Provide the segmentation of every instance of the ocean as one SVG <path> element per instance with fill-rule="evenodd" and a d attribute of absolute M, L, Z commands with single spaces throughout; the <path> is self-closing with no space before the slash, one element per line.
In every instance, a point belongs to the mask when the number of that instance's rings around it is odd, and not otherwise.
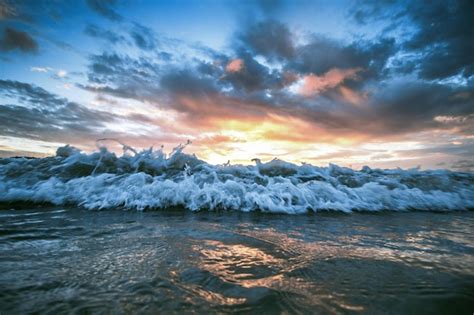
<path fill-rule="evenodd" d="M 56 156 L 36 159 L 21 157 L 0 159 L 0 314 L 182 314 L 193 313 L 212 314 L 235 313 L 284 314 L 473 314 L 474 305 L 474 174 L 446 170 L 394 169 L 386 170 L 367 167 L 357 170 L 333 165 L 319 167 L 308 164 L 297 165 L 276 159 L 266 163 L 255 160 L 255 165 L 211 165 L 183 151 L 185 146 L 179 146 L 169 155 L 151 149 L 139 152 L 125 146 L 125 154 L 119 157 L 103 148 L 98 152 L 86 154 L 70 146 L 58 148 Z"/>
<path fill-rule="evenodd" d="M 474 212 L 447 212 L 443 213 L 409 212 L 354 213 L 349 215 L 340 213 L 324 213 L 301 215 L 204 211 L 195 213 L 184 209 L 138 212 L 118 209 L 98 211 L 74 208 L 37 208 L 0 211 L 0 313 L 5 314 L 177 314 L 198 313 L 207 314 L 230 313 L 291 314 L 471 314 L 474 306 Z"/>

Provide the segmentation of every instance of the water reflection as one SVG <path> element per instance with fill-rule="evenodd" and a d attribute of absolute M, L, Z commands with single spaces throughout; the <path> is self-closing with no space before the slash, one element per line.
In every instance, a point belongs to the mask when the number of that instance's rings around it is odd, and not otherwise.
<path fill-rule="evenodd" d="M 474 213 L 443 215 L 428 214 L 283 216 L 257 214 L 164 212 L 137 213 L 116 211 L 98 212 L 75 210 L 44 209 L 40 211 L 5 211 L 0 214 L 0 311 L 7 313 L 50 312 L 149 313 L 232 313 L 236 312 L 341 314 L 361 312 L 385 313 L 389 304 L 394 313 L 417 313 L 424 311 L 435 313 L 451 313 L 455 308 L 460 313 L 473 307 L 474 259 L 473 245 Z"/>

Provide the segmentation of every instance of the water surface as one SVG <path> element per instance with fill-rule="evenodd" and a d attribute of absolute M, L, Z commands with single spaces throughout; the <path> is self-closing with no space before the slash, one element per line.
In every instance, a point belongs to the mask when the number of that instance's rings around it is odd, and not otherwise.
<path fill-rule="evenodd" d="M 73 208 L 36 208 L 28 210 L 0 210 L 0 312 L 4 314 L 47 313 L 178 313 L 296 313 L 347 314 L 361 313 L 378 314 L 472 314 L 474 307 L 474 212 L 431 213 L 413 212 L 406 213 L 384 212 L 374 214 L 354 213 L 349 215 L 322 213 L 296 216 L 255 213 L 223 212 L 156 211 L 140 212 L 119 210 L 95 211 Z"/>

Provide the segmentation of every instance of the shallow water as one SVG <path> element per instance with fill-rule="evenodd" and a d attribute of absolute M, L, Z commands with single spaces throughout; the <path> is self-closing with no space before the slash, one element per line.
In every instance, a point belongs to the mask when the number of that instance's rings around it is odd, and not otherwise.
<path fill-rule="evenodd" d="M 433 213 L 411 212 L 406 213 L 384 212 L 376 214 L 315 214 L 295 216 L 255 213 L 223 212 L 156 211 L 142 212 L 117 210 L 97 211 L 61 208 L 37 208 L 29 210 L 0 210 L 0 314 L 31 313 L 180 313 L 296 313 L 347 314 L 359 313 L 380 314 L 472 314 L 474 307 L 474 212 Z"/>

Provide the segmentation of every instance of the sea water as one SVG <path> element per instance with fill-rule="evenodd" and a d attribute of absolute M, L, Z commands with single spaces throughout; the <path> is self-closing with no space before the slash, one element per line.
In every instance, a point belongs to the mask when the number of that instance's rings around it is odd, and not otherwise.
<path fill-rule="evenodd" d="M 55 313 L 146 314 L 221 313 L 298 314 L 302 313 L 329 314 L 473 314 L 474 306 L 474 212 L 474 174 L 445 170 L 346 168 L 335 165 L 320 167 L 307 164 L 298 165 L 275 159 L 266 163 L 256 160 L 254 165 L 212 165 L 183 152 L 185 146 L 178 146 L 169 156 L 161 150 L 138 151 L 124 145 L 124 155 L 117 156 L 103 147 L 89 155 L 69 146 L 59 148 L 55 157 L 35 158 L 0 158 L 0 314 Z"/>
<path fill-rule="evenodd" d="M 65 207 L 21 209 L 0 211 L 0 313 L 5 314 L 87 314 L 180 314 L 195 313 L 322 314 L 471 314 L 474 308 L 474 212 L 432 212 L 326 213 L 300 215 L 230 212 L 193 212 L 183 209 L 138 212 L 115 209 L 96 211 Z"/>

